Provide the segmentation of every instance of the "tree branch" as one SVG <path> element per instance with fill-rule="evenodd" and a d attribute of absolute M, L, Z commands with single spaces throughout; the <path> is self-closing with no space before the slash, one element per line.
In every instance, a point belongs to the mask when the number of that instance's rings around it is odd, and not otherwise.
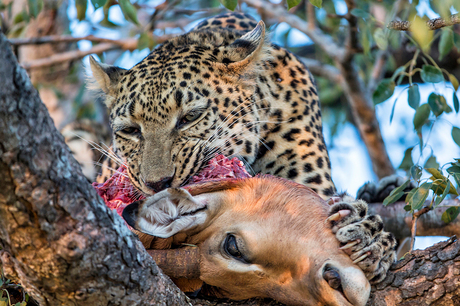
<path fill-rule="evenodd" d="M 339 70 L 333 66 L 331 65 L 324 64 L 317 60 L 301 57 L 299 57 L 299 58 L 311 72 L 315 75 L 323 77 L 335 83 L 342 82 L 343 80 Z"/>
<path fill-rule="evenodd" d="M 368 84 L 368 93 L 369 95 L 374 92 L 376 88 L 378 83 L 383 77 L 385 73 L 385 69 L 384 69 L 387 62 L 388 55 L 388 51 L 384 50 L 379 50 L 376 55 L 376 57 L 374 65 L 372 69 L 370 78 Z"/>
<path fill-rule="evenodd" d="M 455 24 L 460 24 L 460 18 L 458 14 L 453 14 L 455 15 L 451 15 L 448 19 L 444 19 L 440 17 L 439 18 L 435 18 L 427 21 L 426 24 L 429 30 L 436 30 L 442 28 L 442 27 L 451 26 Z M 391 21 L 387 26 L 388 29 L 402 31 L 409 31 L 411 27 L 412 23 L 409 21 Z"/>
<path fill-rule="evenodd" d="M 357 25 L 358 21 L 356 17 L 351 14 L 351 11 L 356 7 L 355 0 L 345 0 L 347 7 L 347 13 L 345 16 L 349 24 L 348 29 L 347 41 L 346 46 L 346 50 L 344 58 L 343 57 L 342 62 L 350 60 L 360 47 L 359 46 L 358 29 Z"/>
<path fill-rule="evenodd" d="M 322 51 L 326 53 L 330 58 L 339 59 L 343 58 L 345 51 L 343 48 L 338 46 L 334 41 L 331 36 L 327 35 L 317 28 L 312 30 L 307 22 L 304 21 L 295 15 L 289 14 L 285 8 L 271 3 L 267 1 L 257 0 L 243 0 L 247 5 L 256 8 L 264 17 L 275 19 L 279 22 L 285 22 L 292 27 L 297 29 L 309 36 L 316 45 L 320 47 Z"/>
<path fill-rule="evenodd" d="M 348 102 L 354 121 L 362 139 L 365 144 L 371 160 L 373 170 L 379 179 L 394 174 L 394 169 L 391 163 L 381 134 L 379 125 L 372 102 L 372 100 L 369 92 L 365 87 L 362 80 L 359 75 L 353 62 L 349 61 L 337 63 L 343 78 L 342 86 L 347 97 Z"/>
<path fill-rule="evenodd" d="M 449 207 L 456 206 L 460 206 L 460 200 L 456 199 L 452 200 L 445 200 L 436 208 L 425 213 L 418 218 L 416 236 L 447 236 L 458 235 L 460 232 L 460 217 L 447 224 L 442 221 L 441 216 Z M 405 202 L 398 202 L 385 207 L 380 203 L 369 204 L 369 214 L 377 214 L 381 216 L 386 230 L 390 231 L 395 235 L 398 240 L 411 236 L 412 215 L 404 210 Z M 428 206 L 430 201 L 424 203 Z"/>
<path fill-rule="evenodd" d="M 121 305 L 143 305 L 151 303 L 186 305 L 188 300 L 157 267 L 140 242 L 127 228 L 121 218 L 107 208 L 102 200 L 87 181 L 54 125 L 24 69 L 18 66 L 6 37 L 0 32 L 0 228 L 0 261 L 7 276 L 16 276 L 29 294 L 42 305 L 106 305 L 111 303 Z"/>
<path fill-rule="evenodd" d="M 92 35 L 82 37 L 64 36 L 54 35 L 52 36 L 43 36 L 45 37 L 10 39 L 9 41 L 12 45 L 19 46 L 34 44 L 46 44 L 51 43 L 74 42 L 85 40 L 102 43 L 92 47 L 91 49 L 86 51 L 76 50 L 60 53 L 48 57 L 21 63 L 22 66 L 26 69 L 30 69 L 46 67 L 61 63 L 77 60 L 91 54 L 96 54 L 118 49 L 134 51 L 138 46 L 136 38 L 131 38 L 115 40 L 97 37 Z M 154 36 L 153 38 L 156 43 L 162 43 L 177 35 L 164 35 L 162 36 Z"/>
<path fill-rule="evenodd" d="M 367 304 L 375 306 L 386 305 L 458 305 L 460 301 L 460 242 L 455 236 L 447 241 L 439 243 L 431 247 L 424 250 L 417 250 L 410 254 L 407 254 L 404 259 L 392 265 L 386 279 L 381 283 L 372 288 L 371 297 Z"/>

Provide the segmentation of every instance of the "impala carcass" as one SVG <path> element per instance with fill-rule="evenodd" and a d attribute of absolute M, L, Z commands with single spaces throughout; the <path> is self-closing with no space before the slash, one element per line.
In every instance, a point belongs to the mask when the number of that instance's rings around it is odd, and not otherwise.
<path fill-rule="evenodd" d="M 384 239 L 386 234 L 381 227 L 371 222 L 368 226 L 378 226 L 372 231 L 375 236 L 366 238 L 361 234 L 367 207 L 364 202 L 339 199 L 332 207 L 310 189 L 302 185 L 283 179 L 266 176 L 244 179 L 223 179 L 194 184 L 185 188 L 170 188 L 127 206 L 123 212 L 123 216 L 129 225 L 146 234 L 164 238 L 173 237 L 176 244 L 184 243 L 196 245 L 195 258 L 189 264 L 196 270 L 188 273 L 187 278 L 197 278 L 214 287 L 213 294 L 234 299 L 244 299 L 254 297 L 268 297 L 290 305 L 365 305 L 370 293 L 369 280 L 385 273 L 391 260 L 386 252 L 375 250 L 376 246 L 371 240 Z M 167 274 L 174 274 L 174 267 L 169 266 Z M 353 222 L 360 218 L 359 226 Z M 359 262 L 359 267 L 352 261 Z"/>

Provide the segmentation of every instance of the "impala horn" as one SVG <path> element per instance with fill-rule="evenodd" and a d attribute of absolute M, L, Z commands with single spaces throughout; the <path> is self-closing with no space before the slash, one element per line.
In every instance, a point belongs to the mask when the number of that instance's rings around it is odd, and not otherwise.
<path fill-rule="evenodd" d="M 178 249 L 157 250 L 147 250 L 147 251 L 164 273 L 170 277 L 177 278 L 198 279 L 200 276 L 200 251 L 198 247 L 186 246 Z"/>

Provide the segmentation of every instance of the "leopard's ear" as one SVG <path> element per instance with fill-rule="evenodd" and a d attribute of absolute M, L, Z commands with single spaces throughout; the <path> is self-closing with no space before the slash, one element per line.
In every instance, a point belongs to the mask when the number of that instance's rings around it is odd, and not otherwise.
<path fill-rule="evenodd" d="M 93 56 L 90 56 L 90 65 L 93 75 L 94 82 L 91 84 L 93 88 L 92 89 L 100 90 L 110 97 L 115 98 L 116 96 L 116 89 L 118 84 L 126 69 L 97 62 Z M 112 99 L 106 99 L 106 104 L 109 104 Z M 110 105 L 106 106 L 110 107 Z"/>
<path fill-rule="evenodd" d="M 250 66 L 266 56 L 264 51 L 265 39 L 265 25 L 263 21 L 259 21 L 256 27 L 251 31 L 247 33 L 229 45 L 220 47 L 219 62 L 219 68 L 227 73 L 240 74 L 245 72 Z"/>

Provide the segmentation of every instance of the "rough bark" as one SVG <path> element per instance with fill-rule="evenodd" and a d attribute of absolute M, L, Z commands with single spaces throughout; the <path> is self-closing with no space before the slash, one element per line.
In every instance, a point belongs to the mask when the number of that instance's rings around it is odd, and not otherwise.
<path fill-rule="evenodd" d="M 5 37 L 0 33 L 0 229 L 1 263 L 8 276 L 18 279 L 28 292 L 42 305 L 109 305 L 188 304 L 187 299 L 158 268 L 138 240 L 128 229 L 120 217 L 107 209 L 103 202 L 82 174 L 78 165 L 65 145 L 62 137 L 56 130 L 46 108 L 40 100 L 25 71 L 19 67 Z"/>
<path fill-rule="evenodd" d="M 396 305 L 406 306 L 413 305 L 431 305 L 448 306 L 460 305 L 460 242 L 455 236 L 447 241 L 442 242 L 424 250 L 417 250 L 392 266 L 386 279 L 381 283 L 372 289 L 371 297 L 368 304 L 373 306 Z"/>
<path fill-rule="evenodd" d="M 1 263 L 7 275 L 19 280 L 29 293 L 42 305 L 159 305 L 186 305 L 191 303 L 161 272 L 139 242 L 114 212 L 108 210 L 87 181 L 67 148 L 23 69 L 18 66 L 4 36 L 0 34 L 0 227 Z M 382 305 L 383 301 L 388 305 L 413 305 L 417 303 L 444 305 L 458 305 L 460 294 L 460 242 L 454 238 L 426 250 L 415 252 L 393 266 L 385 282 L 374 288 L 369 305 Z M 196 299 L 192 301 L 194 305 L 280 305 L 273 301 L 260 300 L 223 302 Z"/>

